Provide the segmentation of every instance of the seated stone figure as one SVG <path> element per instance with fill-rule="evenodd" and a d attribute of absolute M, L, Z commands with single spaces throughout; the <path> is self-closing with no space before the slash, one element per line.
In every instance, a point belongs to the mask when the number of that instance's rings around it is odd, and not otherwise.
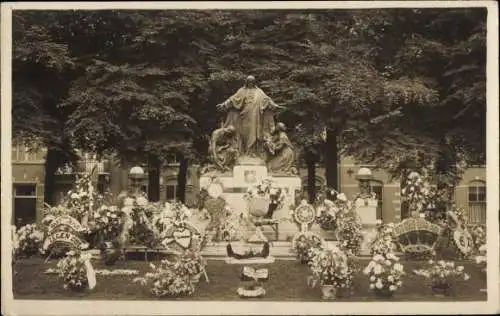
<path fill-rule="evenodd" d="M 269 154 L 267 163 L 269 172 L 283 174 L 296 174 L 297 172 L 295 166 L 295 154 L 292 143 L 290 141 L 286 133 L 286 126 L 280 122 L 276 126 L 271 135 L 268 135 L 265 145 Z"/>
<path fill-rule="evenodd" d="M 230 126 L 217 129 L 212 134 L 209 151 L 211 156 L 212 162 L 220 169 L 224 171 L 229 170 L 233 166 L 236 161 L 238 154 L 238 147 L 236 131 L 234 127 L 231 124 Z"/>

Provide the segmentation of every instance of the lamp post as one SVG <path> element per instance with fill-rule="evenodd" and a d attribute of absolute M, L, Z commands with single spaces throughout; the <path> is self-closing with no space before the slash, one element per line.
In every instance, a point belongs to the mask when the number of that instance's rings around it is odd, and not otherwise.
<path fill-rule="evenodd" d="M 129 177 L 131 181 L 131 186 L 133 190 L 133 194 L 137 196 L 139 196 L 141 184 L 141 182 L 144 178 L 145 173 L 143 168 L 139 166 L 135 166 L 130 169 L 129 173 Z"/>

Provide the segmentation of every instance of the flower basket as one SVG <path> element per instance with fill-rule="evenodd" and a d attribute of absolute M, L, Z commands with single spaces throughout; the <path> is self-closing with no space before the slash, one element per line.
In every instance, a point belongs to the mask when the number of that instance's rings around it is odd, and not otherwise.
<path fill-rule="evenodd" d="M 332 300 L 336 298 L 337 296 L 337 289 L 334 285 L 330 285 L 324 284 L 326 285 L 322 285 L 321 289 L 322 293 L 322 299 L 325 300 Z"/>
<path fill-rule="evenodd" d="M 248 199 L 248 209 L 250 214 L 257 217 L 261 217 L 265 216 L 268 212 L 270 201 L 270 199 L 266 197 L 256 196 L 257 197 L 252 197 Z"/>

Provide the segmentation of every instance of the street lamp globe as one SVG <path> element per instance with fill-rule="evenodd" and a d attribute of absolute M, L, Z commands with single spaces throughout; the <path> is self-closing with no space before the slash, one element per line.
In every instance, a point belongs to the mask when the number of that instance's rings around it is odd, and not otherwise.
<path fill-rule="evenodd" d="M 130 178 L 135 179 L 133 180 L 138 180 L 143 178 L 145 173 L 143 168 L 139 166 L 135 166 L 130 169 L 129 174 Z"/>

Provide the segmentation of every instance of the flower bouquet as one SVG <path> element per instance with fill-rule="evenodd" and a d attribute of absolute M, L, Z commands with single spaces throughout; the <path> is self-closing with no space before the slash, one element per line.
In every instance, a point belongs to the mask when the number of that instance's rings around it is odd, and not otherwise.
<path fill-rule="evenodd" d="M 337 231 L 337 238 L 339 241 L 339 248 L 343 251 L 348 255 L 356 255 L 359 253 L 363 239 L 362 228 L 362 224 L 360 219 L 353 209 L 350 209 L 348 213 L 344 214 L 342 218 L 339 222 L 339 227 Z"/>
<path fill-rule="evenodd" d="M 474 248 L 477 252 L 481 252 L 480 249 L 482 246 L 486 244 L 486 237 L 487 237 L 486 233 L 486 229 L 485 225 L 475 225 L 471 228 L 470 229 L 470 233 L 472 237 L 473 241 Z"/>
<path fill-rule="evenodd" d="M 394 226 L 392 222 L 387 224 L 380 224 L 377 228 L 377 232 L 376 236 L 371 245 L 370 250 L 372 256 L 377 254 L 381 255 L 385 255 L 389 253 L 393 253 L 396 247 L 393 239 L 394 233 Z"/>
<path fill-rule="evenodd" d="M 324 200 L 322 204 L 317 207 L 317 214 L 316 221 L 320 226 L 323 230 L 334 231 L 337 229 L 338 225 L 337 221 L 341 215 L 340 208 L 332 201 L 328 200 Z"/>
<path fill-rule="evenodd" d="M 292 249 L 296 254 L 297 258 L 303 263 L 307 263 L 311 260 L 315 253 L 314 250 L 316 248 L 320 248 L 324 245 L 324 241 L 317 235 L 313 233 L 309 232 L 303 233 L 298 233 L 292 241 Z"/>
<path fill-rule="evenodd" d="M 121 238 L 123 242 L 127 241 L 131 244 L 142 245 L 151 248 L 158 244 L 157 233 L 155 232 L 155 228 L 152 222 L 153 215 L 160 212 L 155 205 L 149 203 L 145 197 L 140 196 L 136 198 L 132 198 L 128 197 L 124 199 L 123 204 L 122 211 L 124 214 L 124 229 Z"/>
<path fill-rule="evenodd" d="M 150 264 L 152 271 L 147 273 L 142 277 L 135 278 L 133 282 L 137 282 L 149 288 L 150 293 L 158 297 L 171 296 L 177 296 L 192 295 L 195 291 L 196 286 L 199 281 L 200 276 L 205 273 L 206 262 L 198 252 L 187 251 L 177 256 L 175 261 L 161 260 L 160 265 Z"/>
<path fill-rule="evenodd" d="M 312 250 L 313 255 L 309 264 L 312 274 L 311 282 L 310 286 L 315 287 L 318 282 L 322 287 L 323 299 L 331 299 L 339 296 L 346 290 L 351 289 L 354 274 L 354 270 L 349 266 L 347 257 L 342 251 L 326 248 L 316 249 Z"/>
<path fill-rule="evenodd" d="M 384 255 L 375 254 L 372 259 L 363 271 L 363 274 L 369 276 L 370 285 L 370 289 L 374 291 L 377 296 L 382 297 L 392 297 L 397 290 L 402 286 L 402 278 L 405 274 L 403 265 L 397 261 L 400 259 L 392 253 L 388 253 Z"/>
<path fill-rule="evenodd" d="M 84 254 L 79 251 L 69 251 L 64 258 L 62 258 L 57 264 L 57 270 L 59 277 L 63 282 L 64 289 L 75 291 L 82 291 L 89 285 L 88 281 L 86 261 L 90 260 L 91 254 Z"/>
<path fill-rule="evenodd" d="M 23 257 L 29 257 L 38 253 L 42 242 L 44 237 L 44 235 L 42 231 L 38 229 L 36 224 L 28 224 L 21 227 L 15 231 L 16 249 L 16 255 Z"/>
<path fill-rule="evenodd" d="M 465 281 L 469 280 L 470 276 L 464 272 L 464 266 L 455 266 L 455 263 L 452 261 L 445 261 L 441 260 L 437 262 L 430 260 L 428 262 L 428 266 L 426 269 L 422 269 L 414 270 L 414 274 L 425 277 L 431 281 L 431 287 L 434 294 L 438 296 L 451 295 L 453 280 L 457 278 L 461 278 Z"/>
<path fill-rule="evenodd" d="M 278 209 L 282 207 L 286 196 L 285 192 L 280 188 L 276 188 L 273 184 L 272 180 L 268 179 L 264 179 L 262 182 L 255 186 L 248 188 L 247 192 L 244 197 L 248 204 L 249 213 L 254 216 L 261 217 L 272 218 L 272 214 Z"/>

